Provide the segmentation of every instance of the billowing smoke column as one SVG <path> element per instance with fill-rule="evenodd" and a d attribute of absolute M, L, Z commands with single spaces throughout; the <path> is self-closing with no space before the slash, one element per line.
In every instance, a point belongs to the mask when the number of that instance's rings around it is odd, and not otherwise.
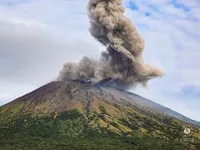
<path fill-rule="evenodd" d="M 66 63 L 63 68 L 59 75 L 58 80 L 73 80 L 77 79 L 79 80 L 90 81 L 93 83 L 95 83 L 105 79 L 110 85 L 115 86 L 121 88 L 128 88 L 137 84 L 141 84 L 145 86 L 148 80 L 152 79 L 154 77 L 158 77 L 163 75 L 162 71 L 148 64 L 144 64 L 142 54 L 144 47 L 144 42 L 131 22 L 127 17 L 123 15 L 124 11 L 122 4 L 122 0 L 90 0 L 88 6 L 89 16 L 91 25 L 90 30 L 91 35 L 107 48 L 107 51 L 102 53 L 101 58 L 98 60 L 91 59 L 87 57 L 83 57 L 79 63 Z"/>

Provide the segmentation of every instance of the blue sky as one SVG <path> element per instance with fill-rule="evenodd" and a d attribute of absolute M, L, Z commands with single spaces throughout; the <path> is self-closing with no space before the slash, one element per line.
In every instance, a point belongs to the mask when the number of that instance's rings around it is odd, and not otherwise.
<path fill-rule="evenodd" d="M 98 43 L 90 36 L 88 31 L 89 25 L 86 8 L 87 0 L 67 0 L 63 1 L 51 0 L 0 0 L 0 61 L 2 68 L 0 71 L 0 105 L 1 105 L 38 87 L 46 83 L 55 79 L 61 69 L 63 64 L 68 61 L 78 61 L 82 56 L 87 55 L 97 58 L 105 48 Z M 145 62 L 150 63 L 165 70 L 165 76 L 161 78 L 150 81 L 147 89 L 140 87 L 130 90 L 179 112 L 193 119 L 200 121 L 200 82 L 199 78 L 200 74 L 200 42 L 200 0 L 194 0 L 124 0 L 123 3 L 126 9 L 125 15 L 128 16 L 137 27 L 142 37 L 145 41 L 144 58 Z"/>

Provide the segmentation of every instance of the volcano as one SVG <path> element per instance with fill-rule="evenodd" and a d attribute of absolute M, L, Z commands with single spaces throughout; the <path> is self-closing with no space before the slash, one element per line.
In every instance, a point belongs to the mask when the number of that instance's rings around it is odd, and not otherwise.
<path fill-rule="evenodd" d="M 58 81 L 52 82 L 21 97 L 7 104 L 0 107 L 0 150 L 18 149 L 29 150 L 47 149 L 74 150 L 113 150 L 130 150 L 141 150 L 145 149 L 152 150 L 171 150 L 179 149 L 181 150 L 200 149 L 200 128 L 198 122 L 184 116 L 170 109 L 138 95 L 121 90 L 109 86 L 102 81 L 96 84 L 75 80 L 73 81 Z M 184 131 L 187 127 L 191 132 L 185 135 Z"/>

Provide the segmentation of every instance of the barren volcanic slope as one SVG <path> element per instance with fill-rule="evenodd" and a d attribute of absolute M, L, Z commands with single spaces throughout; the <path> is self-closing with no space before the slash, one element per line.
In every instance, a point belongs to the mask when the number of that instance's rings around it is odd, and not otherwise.
<path fill-rule="evenodd" d="M 167 108 L 148 100 L 134 94 L 125 92 L 108 86 L 93 85 L 79 81 L 56 81 L 48 84 L 1 107 L 0 108 L 0 150 L 19 149 L 31 149 L 40 150 L 46 149 L 50 150 L 57 149 L 63 150 L 68 149 L 85 150 L 89 149 L 96 150 L 106 149 L 111 150 L 113 149 L 118 150 L 122 149 L 141 150 L 145 149 L 152 150 L 174 150 L 179 149 L 181 150 L 200 149 L 200 140 L 199 127 L 195 124 L 196 122 L 177 113 Z M 190 128 L 192 132 L 188 135 L 183 132 L 186 127 Z M 189 143 L 183 141 L 189 139 Z M 175 117 L 182 119 L 181 121 Z"/>

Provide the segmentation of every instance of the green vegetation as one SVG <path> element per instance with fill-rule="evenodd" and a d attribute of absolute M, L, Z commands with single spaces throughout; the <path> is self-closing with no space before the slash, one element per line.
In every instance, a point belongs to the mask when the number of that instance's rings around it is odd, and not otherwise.
<path fill-rule="evenodd" d="M 128 126 L 134 131 L 130 132 L 121 132 L 121 134 L 118 134 L 109 130 L 100 126 L 92 127 L 88 124 L 87 118 L 77 110 L 70 110 L 72 111 L 64 112 L 56 117 L 55 118 L 53 114 L 52 117 L 34 117 L 27 115 L 17 117 L 11 121 L 6 123 L 0 122 L 0 150 L 67 150 L 131 150 L 188 150 L 192 148 L 191 146 L 180 142 L 178 139 L 175 140 L 171 138 L 164 138 L 164 136 L 169 137 L 168 132 L 169 129 L 163 127 L 164 132 L 165 134 L 163 135 L 159 132 L 157 133 L 155 130 L 154 122 L 150 120 L 146 120 L 146 125 L 148 125 L 152 127 L 152 131 L 147 130 L 149 133 L 154 131 L 156 135 L 152 134 L 141 134 L 141 129 L 138 125 L 138 123 L 133 123 L 139 120 L 139 118 L 132 116 L 133 117 L 129 116 L 130 121 L 125 120 L 123 119 L 116 122 L 108 121 L 106 124 L 109 126 L 113 126 L 113 128 L 120 128 L 120 125 Z M 102 106 L 101 109 L 102 114 L 107 112 Z M 193 145 L 194 149 L 198 149 L 200 145 Z M 175 127 L 172 132 L 177 131 Z M 96 118 L 97 116 L 92 119 L 102 119 L 100 118 Z M 155 136 L 160 134 L 160 136 Z"/>

